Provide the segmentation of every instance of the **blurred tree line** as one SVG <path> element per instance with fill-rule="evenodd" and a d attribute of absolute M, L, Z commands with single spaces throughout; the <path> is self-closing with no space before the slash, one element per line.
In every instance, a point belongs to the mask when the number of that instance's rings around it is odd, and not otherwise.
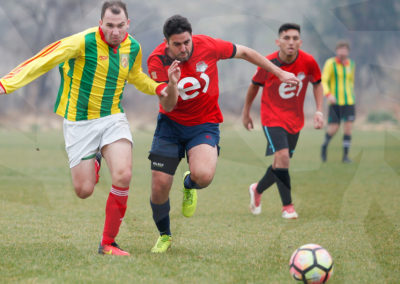
<path fill-rule="evenodd" d="M 265 55 L 276 50 L 275 41 L 279 26 L 285 22 L 296 22 L 302 26 L 303 49 L 314 55 L 321 67 L 326 59 L 334 55 L 335 42 L 339 39 L 348 39 L 352 45 L 351 57 L 355 60 L 357 68 L 356 83 L 357 107 L 361 113 L 367 113 L 370 109 L 390 107 L 389 111 L 400 113 L 399 104 L 399 75 L 400 52 L 397 48 L 400 44 L 400 0 L 372 0 L 366 1 L 352 0 L 340 1 L 318 0 L 305 0 L 301 1 L 283 0 L 266 1 L 262 0 L 245 1 L 239 0 L 212 0 L 192 1 L 174 0 L 166 1 L 150 0 L 146 1 L 126 0 L 131 24 L 129 31 L 141 43 L 143 52 L 143 68 L 147 73 L 146 60 L 153 49 L 163 40 L 162 26 L 166 18 L 174 14 L 181 14 L 189 18 L 192 24 L 194 33 L 202 33 L 252 47 Z M 48 44 L 57 40 L 98 24 L 102 2 L 94 0 L 1 0 L 0 5 L 0 31 L 1 35 L 0 50 L 2 56 L 0 68 L 0 76 L 4 76 L 17 65 L 35 54 Z M 47 74 L 11 95 L 0 98 L 0 112 L 3 117 L 16 112 L 38 116 L 52 112 L 58 88 L 59 79 L 57 67 Z M 231 113 L 239 116 L 247 88 L 256 68 L 250 64 L 236 60 L 229 60 L 220 64 L 220 102 L 225 114 Z M 127 85 L 124 96 L 124 104 L 126 112 L 138 117 L 156 113 L 158 109 L 156 98 L 140 94 L 134 87 Z M 312 96 L 308 96 L 312 98 L 306 104 L 306 112 L 313 112 Z"/>

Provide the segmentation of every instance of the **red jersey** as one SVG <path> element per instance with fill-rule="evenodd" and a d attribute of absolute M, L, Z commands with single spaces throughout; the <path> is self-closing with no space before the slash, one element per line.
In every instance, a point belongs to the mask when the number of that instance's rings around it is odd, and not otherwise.
<path fill-rule="evenodd" d="M 160 112 L 166 115 L 174 121 L 186 126 L 191 126 L 206 123 L 222 123 L 223 117 L 218 102 L 219 93 L 217 61 L 234 57 L 236 53 L 236 47 L 233 43 L 203 35 L 192 35 L 193 46 L 192 53 L 188 61 L 179 64 L 181 71 L 181 77 L 178 83 L 179 96 L 177 104 L 171 112 L 165 112 L 160 104 Z M 168 69 L 173 61 L 166 53 L 166 46 L 163 42 L 152 52 L 147 61 L 149 74 L 156 82 L 168 82 Z"/>
<path fill-rule="evenodd" d="M 321 72 L 319 67 L 313 56 L 299 49 L 297 58 L 292 63 L 288 64 L 281 61 L 278 55 L 279 50 L 267 56 L 270 61 L 285 71 L 293 73 L 300 81 L 299 86 L 291 86 L 282 82 L 273 74 L 263 69 L 258 68 L 256 73 L 252 79 L 252 83 L 263 87 L 261 102 L 261 118 L 263 126 L 272 127 L 281 127 L 290 133 L 294 134 L 299 132 L 304 127 L 304 101 L 308 83 L 316 84 L 321 81 Z"/>

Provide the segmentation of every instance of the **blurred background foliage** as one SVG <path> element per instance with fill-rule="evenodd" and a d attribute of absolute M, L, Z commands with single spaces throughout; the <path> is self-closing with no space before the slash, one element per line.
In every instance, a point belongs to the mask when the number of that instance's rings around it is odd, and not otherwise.
<path fill-rule="evenodd" d="M 275 40 L 279 26 L 285 22 L 294 22 L 300 24 L 302 28 L 303 50 L 314 55 L 321 68 L 327 58 L 333 56 L 336 40 L 347 39 L 351 44 L 351 56 L 356 62 L 356 80 L 357 112 L 359 116 L 367 118 L 370 113 L 385 113 L 394 121 L 400 120 L 400 67 L 400 0 L 344 0 L 340 1 L 320 0 L 273 0 L 269 1 L 261 0 L 244 1 L 240 0 L 172 0 L 168 1 L 150 0 L 144 1 L 126 0 L 131 21 L 129 32 L 141 43 L 143 51 L 143 69 L 147 73 L 146 60 L 153 49 L 163 40 L 162 27 L 165 19 L 174 14 L 182 14 L 190 19 L 195 34 L 205 34 L 251 47 L 263 54 L 268 54 L 276 50 Z M 0 51 L 2 55 L 0 63 L 0 76 L 4 76 L 17 65 L 37 53 L 45 46 L 54 41 L 98 24 L 102 1 L 92 0 L 1 0 L 0 5 Z M 54 69 L 29 85 L 17 91 L 13 95 L 2 97 L 0 103 L 0 123 L 20 122 L 29 123 L 43 116 L 54 118 L 51 114 L 59 85 L 58 69 Z M 227 117 L 231 115 L 238 118 L 250 80 L 256 69 L 249 63 L 230 60 L 219 63 L 220 99 L 221 107 Z M 157 99 L 140 93 L 132 86 L 128 85 L 125 92 L 124 106 L 129 118 L 136 120 L 154 121 L 158 108 Z M 306 100 L 305 111 L 309 118 L 315 109 L 311 93 Z M 254 107 L 255 114 L 259 107 L 259 98 Z"/>

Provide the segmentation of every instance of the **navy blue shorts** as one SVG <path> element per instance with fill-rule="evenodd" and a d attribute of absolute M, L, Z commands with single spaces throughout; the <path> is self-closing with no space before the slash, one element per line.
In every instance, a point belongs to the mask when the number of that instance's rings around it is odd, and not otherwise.
<path fill-rule="evenodd" d="M 151 161 L 151 166 L 152 170 L 158 170 L 173 175 L 180 161 L 192 147 L 202 144 L 207 144 L 213 147 L 217 146 L 219 153 L 219 142 L 220 138 L 219 123 L 208 123 L 192 126 L 184 126 L 172 120 L 165 115 L 160 113 L 158 116 L 157 125 L 154 135 L 149 157 Z"/>
<path fill-rule="evenodd" d="M 295 134 L 288 133 L 284 128 L 280 127 L 271 127 L 263 126 L 264 133 L 267 139 L 268 143 L 266 152 L 266 156 L 273 155 L 277 151 L 283 149 L 288 148 L 289 152 L 289 156 L 292 157 L 296 147 L 299 136 L 299 132 Z"/>

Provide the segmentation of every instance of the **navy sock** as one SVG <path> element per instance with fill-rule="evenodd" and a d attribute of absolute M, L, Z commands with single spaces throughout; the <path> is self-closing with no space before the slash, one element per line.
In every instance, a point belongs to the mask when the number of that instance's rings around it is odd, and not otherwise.
<path fill-rule="evenodd" d="M 187 189 L 200 189 L 203 187 L 201 187 L 197 184 L 191 179 L 191 175 L 189 173 L 185 178 L 184 183 L 184 187 Z"/>
<path fill-rule="evenodd" d="M 273 170 L 274 174 L 275 174 L 278 188 L 281 199 L 284 206 L 292 204 L 291 193 L 291 185 L 289 173 L 288 169 L 284 168 L 275 168 L 277 169 Z"/>
<path fill-rule="evenodd" d="M 160 235 L 171 235 L 170 226 L 170 219 L 169 215 L 170 207 L 170 203 L 169 199 L 163 204 L 155 204 L 150 201 L 151 206 L 153 213 L 153 219 L 160 233 Z"/>
<path fill-rule="evenodd" d="M 333 136 L 331 136 L 327 133 L 325 133 L 325 139 L 323 145 L 321 146 L 326 147 L 327 147 L 330 141 Z"/>
<path fill-rule="evenodd" d="M 256 189 L 259 194 L 261 194 L 272 185 L 276 182 L 275 176 L 272 170 L 272 166 L 273 165 L 269 166 L 265 174 L 258 183 L 257 187 Z"/>

